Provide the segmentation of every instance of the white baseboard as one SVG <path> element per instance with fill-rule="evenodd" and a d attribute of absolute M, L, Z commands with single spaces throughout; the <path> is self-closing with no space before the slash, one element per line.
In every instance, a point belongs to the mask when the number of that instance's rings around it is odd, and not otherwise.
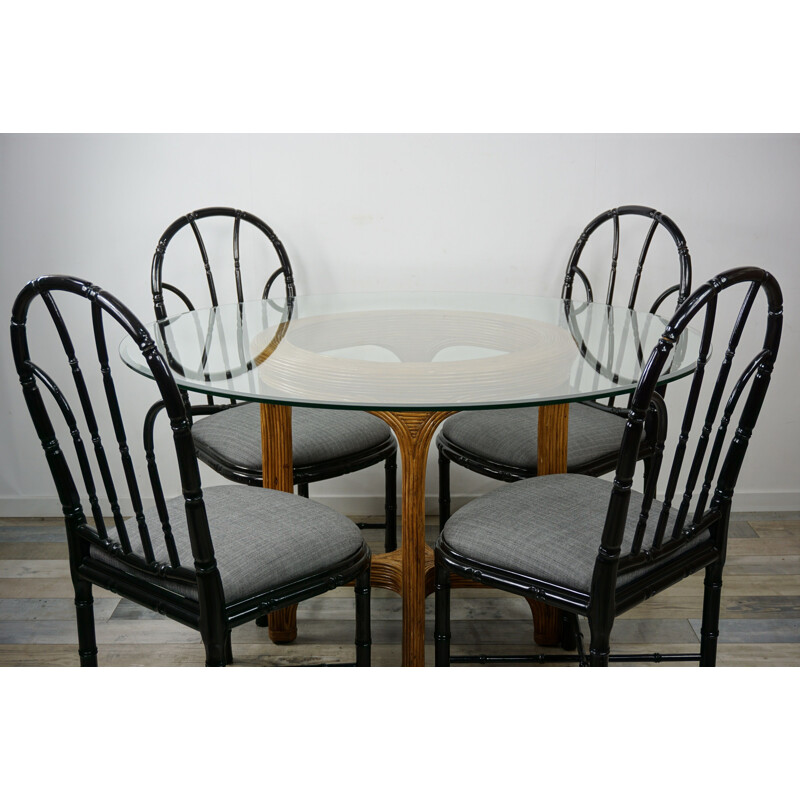
<path fill-rule="evenodd" d="M 733 512 L 761 512 L 768 511 L 787 512 L 800 510 L 800 492 L 735 492 L 733 499 Z"/>
<path fill-rule="evenodd" d="M 787 512 L 800 510 L 800 492 L 750 492 L 745 491 L 734 494 L 734 512 L 761 512 L 768 511 Z M 0 498 L 0 517 L 56 517 L 61 515 L 61 506 L 56 496 L 49 497 Z M 355 516 L 379 516 L 384 514 L 383 497 L 377 496 L 345 496 L 316 494 L 312 483 L 310 494 L 312 498 L 344 514 Z M 472 495 L 454 495 L 451 500 L 451 509 L 454 511 L 476 497 Z M 430 494 L 426 499 L 425 507 L 427 515 L 438 515 L 438 498 Z M 132 513 L 130 502 L 122 499 L 120 503 L 123 512 L 126 516 Z M 144 499 L 145 508 L 154 504 L 152 500 Z M 401 509 L 398 501 L 398 514 Z"/>

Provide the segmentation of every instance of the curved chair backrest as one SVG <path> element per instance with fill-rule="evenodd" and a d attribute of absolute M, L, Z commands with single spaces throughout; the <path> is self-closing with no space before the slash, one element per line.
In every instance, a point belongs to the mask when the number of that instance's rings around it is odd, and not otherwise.
<path fill-rule="evenodd" d="M 151 271 L 151 288 L 156 318 L 160 320 L 167 317 L 164 294 L 166 290 L 179 297 L 190 311 L 195 308 L 185 292 L 173 284 L 164 282 L 162 277 L 164 260 L 167 248 L 177 233 L 187 226 L 191 227 L 198 247 L 207 284 L 211 306 L 218 306 L 217 289 L 205 242 L 200 231 L 199 220 L 226 217 L 233 219 L 233 238 L 232 243 L 233 275 L 238 303 L 244 302 L 240 261 L 240 223 L 245 222 L 265 235 L 276 251 L 280 265 L 267 279 L 261 296 L 266 299 L 276 279 L 282 275 L 287 297 L 295 296 L 295 286 L 290 262 L 283 245 L 271 228 L 258 217 L 237 209 L 225 207 L 210 207 L 191 212 L 172 223 L 160 237 L 153 259 Z"/>
<path fill-rule="evenodd" d="M 746 449 L 765 397 L 780 341 L 782 322 L 782 293 L 774 276 L 753 266 L 728 270 L 701 286 L 679 307 L 649 358 L 631 401 L 594 575 L 596 589 L 612 591 L 617 576 L 651 562 L 674 558 L 678 550 L 705 529 L 721 531 L 720 540 L 724 538 L 731 501 Z M 703 311 L 700 351 L 680 427 L 680 433 L 670 465 L 664 457 L 667 422 L 666 407 L 655 386 L 682 332 Z M 720 363 L 691 456 L 690 442 L 704 378 L 710 373 L 711 344 L 719 296 L 740 284 L 745 294 L 726 346 L 717 348 Z M 620 553 L 629 509 L 630 495 L 644 420 L 652 403 L 659 409 L 656 450 L 645 483 L 644 496 L 630 550 Z M 766 331 L 762 343 L 737 376 L 732 365 L 759 292 L 763 291 L 766 301 Z M 662 467 L 666 477 L 665 499 L 658 514 L 650 515 Z M 686 476 L 681 495 L 675 496 L 682 475 Z M 739 406 L 738 423 L 730 423 Z M 724 547 L 724 541 L 717 541 L 717 546 Z"/>
<path fill-rule="evenodd" d="M 137 317 L 115 297 L 92 284 L 73 276 L 43 276 L 27 284 L 17 297 L 12 310 L 11 333 L 13 355 L 27 406 L 46 456 L 63 510 L 72 553 L 73 540 L 102 548 L 109 557 L 147 573 L 197 585 L 201 603 L 222 595 L 201 489 L 199 471 L 184 401 L 161 354 Z M 160 519 L 146 520 L 132 451 L 128 440 L 111 368 L 104 325 L 109 319 L 135 340 L 147 362 L 162 398 L 156 405 L 165 407 L 173 434 L 194 564 L 181 564 L 173 538 L 154 453 L 146 453 L 147 472 Z M 70 373 L 60 387 L 29 350 L 28 318 L 31 305 L 38 297 L 42 300 L 53 323 Z M 94 340 L 92 362 L 96 355 L 99 377 L 93 380 L 77 355 L 83 340 L 72 338 L 56 299 L 58 295 L 76 295 L 89 302 Z M 102 430 L 112 428 L 125 485 L 134 510 L 134 519 L 124 522 L 113 474 L 114 447 L 104 447 Z M 160 563 L 154 558 L 153 536 L 164 536 L 170 563 Z M 115 529 L 107 530 L 100 493 L 105 493 Z M 57 347 L 48 347 L 40 356 L 61 362 Z M 93 406 L 91 396 L 103 394 L 108 411 Z M 82 483 L 93 524 L 88 524 L 79 487 Z M 130 540 L 138 534 L 144 558 L 135 552 Z M 49 414 L 46 396 L 50 395 L 60 413 Z M 71 469 L 65 451 L 71 447 L 75 457 Z M 64 364 L 53 363 L 51 371 L 64 369 Z M 103 391 L 91 388 L 101 380 Z M 63 449 L 56 432 L 63 431 Z"/>
<path fill-rule="evenodd" d="M 666 297 L 677 292 L 677 305 L 684 301 L 691 291 L 691 260 L 684 236 L 678 227 L 669 217 L 649 207 L 630 205 L 611 209 L 599 215 L 587 225 L 575 244 L 567 266 L 562 292 L 563 299 L 571 299 L 575 278 L 579 279 L 585 288 L 588 300 L 614 305 L 615 293 L 618 281 L 617 269 L 620 250 L 620 216 L 638 216 L 653 219 L 646 233 L 632 280 L 630 292 L 627 299 L 627 307 L 633 309 L 636 303 L 645 262 L 656 231 L 661 227 L 671 236 L 677 249 L 678 263 L 678 282 L 663 290 L 648 310 L 654 314 Z M 579 266 L 580 259 L 589 238 L 608 221 L 612 223 L 613 236 L 609 275 L 605 297 L 595 297 L 589 278 Z"/>

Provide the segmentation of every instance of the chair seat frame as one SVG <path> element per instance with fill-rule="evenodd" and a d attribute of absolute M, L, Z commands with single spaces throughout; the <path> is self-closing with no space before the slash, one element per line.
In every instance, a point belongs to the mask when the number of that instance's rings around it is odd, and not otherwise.
<path fill-rule="evenodd" d="M 146 572 L 132 568 L 127 569 L 113 566 L 91 555 L 91 546 L 101 546 L 105 543 L 90 526 L 79 522 L 67 534 L 77 552 L 74 576 L 124 597 L 198 631 L 203 631 L 203 614 L 200 601 L 149 580 Z M 364 544 L 355 554 L 324 571 L 278 587 L 271 591 L 262 592 L 231 603 L 224 603 L 224 633 L 227 643 L 226 663 L 231 663 L 230 636 L 232 629 L 270 613 L 296 604 L 348 583 L 355 582 L 357 601 L 368 599 L 370 551 Z M 369 638 L 369 632 L 361 629 L 357 632 L 357 665 L 362 665 L 360 656 Z M 362 608 L 361 620 L 366 619 Z"/>
<path fill-rule="evenodd" d="M 526 468 L 494 460 L 487 457 L 477 457 L 475 453 L 460 446 L 451 440 L 443 429 L 438 435 L 437 444 L 439 451 L 439 463 L 441 468 L 444 462 L 451 462 L 464 467 L 476 473 L 505 482 L 514 482 L 537 476 L 537 469 Z M 618 455 L 614 453 L 585 463 L 580 470 L 580 474 L 596 477 L 606 474 L 614 468 Z M 613 408 L 599 405 L 588 400 L 585 404 L 602 413 L 609 413 L 622 418 L 627 417 L 627 409 Z M 440 514 L 446 522 L 450 515 L 449 485 L 448 490 L 440 499 Z M 640 458 L 646 458 L 653 454 L 654 442 L 648 437 L 641 443 Z M 443 472 L 439 478 L 449 483 L 449 470 L 445 463 Z"/>
<path fill-rule="evenodd" d="M 293 478 L 296 486 L 341 476 L 391 459 L 392 465 L 387 465 L 387 471 L 393 465 L 396 470 L 396 444 L 391 435 L 384 442 L 351 455 L 305 465 L 293 465 Z M 215 450 L 205 448 L 202 442 L 194 441 L 198 459 L 227 479 L 250 486 L 263 486 L 263 472 L 221 457 Z M 192 417 L 218 413 L 227 410 L 228 406 L 191 406 Z"/>
<path fill-rule="evenodd" d="M 540 653 L 524 656 L 508 654 L 451 656 L 449 650 L 451 636 L 449 626 L 449 589 L 453 573 L 483 585 L 547 604 L 564 612 L 563 623 L 572 626 L 575 615 L 589 618 L 593 612 L 591 595 L 513 571 L 503 569 L 465 556 L 452 549 L 446 542 L 440 540 L 435 549 L 436 618 L 438 622 L 434 634 L 437 667 L 453 663 L 560 663 L 575 662 L 587 667 L 588 658 L 580 645 L 578 654 Z M 711 536 L 689 552 L 664 565 L 655 576 L 651 574 L 615 590 L 614 599 L 615 614 L 619 615 L 698 571 L 724 561 L 723 552 L 724 543 Z M 701 651 L 694 653 L 665 654 L 657 653 L 628 654 L 621 656 L 609 655 L 609 661 L 701 661 Z M 712 515 L 693 531 L 698 534 L 705 530 L 720 529 L 721 511 Z M 575 640 L 581 643 L 582 635 L 576 625 Z"/>

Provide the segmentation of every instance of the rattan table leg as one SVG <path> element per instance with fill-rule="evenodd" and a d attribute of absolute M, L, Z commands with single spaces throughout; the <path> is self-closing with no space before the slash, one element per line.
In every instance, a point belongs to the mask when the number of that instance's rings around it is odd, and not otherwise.
<path fill-rule="evenodd" d="M 292 454 L 291 407 L 271 404 L 261 404 L 262 466 L 264 487 L 291 493 L 294 491 Z M 297 604 L 268 614 L 269 638 L 276 643 L 287 643 L 293 641 L 297 635 L 296 617 Z"/>
<path fill-rule="evenodd" d="M 567 469 L 567 451 L 569 404 L 559 404 L 538 407 L 538 439 L 537 472 L 539 476 L 551 474 L 565 473 Z M 563 635 L 562 612 L 535 600 L 528 599 L 534 621 L 534 642 L 542 646 L 558 646 L 562 643 Z"/>
<path fill-rule="evenodd" d="M 402 622 L 402 666 L 425 666 L 424 640 L 426 581 L 430 583 L 427 574 L 432 567 L 432 560 L 425 547 L 425 478 L 429 446 L 438 425 L 455 411 L 392 412 L 372 411 L 374 415 L 386 421 L 397 435 L 402 465 L 402 494 L 401 513 L 402 531 L 400 564 L 395 553 L 373 557 L 371 585 L 384 585 L 395 590 L 398 583 L 402 586 L 403 617 Z"/>

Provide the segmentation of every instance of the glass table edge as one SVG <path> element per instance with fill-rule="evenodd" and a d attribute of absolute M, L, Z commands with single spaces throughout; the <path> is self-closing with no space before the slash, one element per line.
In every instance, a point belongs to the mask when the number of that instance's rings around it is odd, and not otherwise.
<path fill-rule="evenodd" d="M 346 410 L 400 412 L 471 411 L 534 407 L 567 404 L 605 399 L 633 394 L 639 382 L 624 385 L 614 390 L 606 390 L 567 395 L 563 397 L 548 397 L 540 401 L 516 399 L 505 401 L 470 403 L 410 403 L 386 404 L 325 401 L 305 401 L 283 398 L 272 398 L 240 392 L 217 386 L 181 380 L 181 376 L 171 372 L 177 386 L 181 390 L 243 402 L 256 402 L 274 405 L 313 408 L 321 408 Z M 124 344 L 131 339 L 127 335 L 119 343 L 118 352 L 123 363 L 137 373 L 153 380 L 153 376 L 146 364 L 130 360 L 125 356 Z M 662 375 L 658 381 L 660 387 L 690 375 L 696 370 L 697 365 L 694 361 L 673 372 Z"/>

